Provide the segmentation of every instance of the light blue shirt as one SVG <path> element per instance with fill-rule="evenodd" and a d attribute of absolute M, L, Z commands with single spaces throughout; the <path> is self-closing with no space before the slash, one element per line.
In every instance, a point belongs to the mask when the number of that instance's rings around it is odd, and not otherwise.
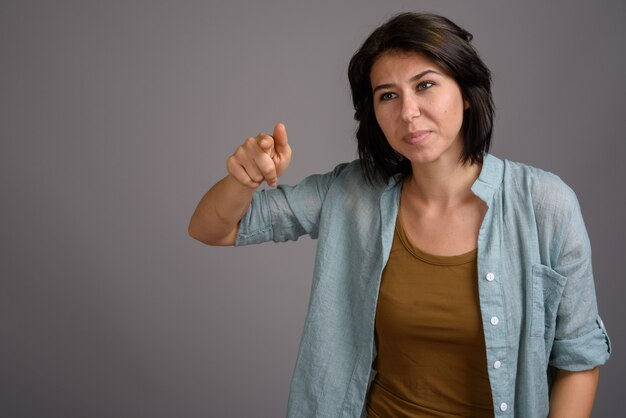
<path fill-rule="evenodd" d="M 556 176 L 535 168 L 486 155 L 480 175 L 471 190 L 489 206 L 478 235 L 478 286 L 489 376 L 495 417 L 547 417 L 549 408 L 549 366 L 570 371 L 586 370 L 605 363 L 611 351 L 610 342 L 597 310 L 589 241 L 575 193 Z M 386 184 L 370 185 L 364 180 L 359 161 L 337 166 L 332 172 L 308 177 L 294 187 L 285 186 L 257 192 L 239 227 L 237 246 L 272 240 L 278 242 L 296 239 L 303 234 L 319 239 L 308 310 L 292 381 L 287 415 L 294 418 L 318 417 L 331 418 L 362 416 L 369 386 L 374 374 L 372 363 L 375 357 L 374 329 L 377 298 L 382 272 L 389 256 L 399 204 L 402 178 L 393 178 Z"/>

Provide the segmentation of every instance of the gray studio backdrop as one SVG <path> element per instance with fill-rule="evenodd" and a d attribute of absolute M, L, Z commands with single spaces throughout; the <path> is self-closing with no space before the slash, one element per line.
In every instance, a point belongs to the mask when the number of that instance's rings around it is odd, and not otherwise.
<path fill-rule="evenodd" d="M 499 156 L 536 165 L 560 175 L 578 194 L 594 251 L 594 268 L 600 309 L 614 344 L 614 355 L 602 372 L 594 417 L 616 417 L 624 412 L 624 301 L 626 140 L 623 130 L 626 90 L 625 27 L 626 9 L 624 1 L 288 1 L 1 1 L 0 8 L 0 417 L 281 417 L 285 412 L 289 384 L 307 304 L 315 242 L 305 237 L 294 243 L 233 249 L 205 247 L 187 236 L 187 223 L 196 203 L 209 186 L 225 174 L 225 159 L 246 137 L 285 121 L 295 157 L 283 181 L 293 184 L 308 174 L 330 170 L 335 164 L 355 158 L 354 127 L 346 74 L 349 58 L 370 31 L 396 12 L 408 10 L 434 11 L 448 16 L 475 34 L 475 44 L 494 74 L 497 115 L 493 152 Z"/>

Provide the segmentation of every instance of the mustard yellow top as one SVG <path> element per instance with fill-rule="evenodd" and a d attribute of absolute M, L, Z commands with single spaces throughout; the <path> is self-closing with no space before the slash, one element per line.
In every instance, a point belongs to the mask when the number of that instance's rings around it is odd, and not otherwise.
<path fill-rule="evenodd" d="M 377 354 L 374 364 L 377 374 L 368 394 L 367 409 L 369 418 L 458 417 L 493 417 L 492 396 L 487 372 L 485 344 L 480 312 L 477 279 L 477 249 L 457 256 L 437 256 L 425 253 L 408 241 L 399 214 L 389 259 L 382 276 L 376 312 L 375 331 Z"/>

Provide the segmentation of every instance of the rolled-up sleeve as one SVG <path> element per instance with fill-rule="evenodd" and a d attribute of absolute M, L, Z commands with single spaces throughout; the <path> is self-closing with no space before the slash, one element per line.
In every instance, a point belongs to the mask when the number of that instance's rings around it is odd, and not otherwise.
<path fill-rule="evenodd" d="M 321 208 L 327 193 L 337 175 L 342 171 L 346 164 L 341 164 L 329 173 L 307 177 L 295 186 L 280 185 L 275 189 L 257 191 L 254 195 L 250 207 L 240 222 L 237 236 L 236 245 L 239 246 L 260 243 L 268 241 L 280 242 L 294 240 L 305 234 L 309 235 L 313 238 L 317 238 Z"/>
<path fill-rule="evenodd" d="M 550 361 L 550 365 L 557 368 L 565 370 L 574 371 L 588 370 L 603 364 L 608 360 L 611 350 L 611 343 L 603 323 L 598 315 L 595 320 L 593 329 L 580 337 L 572 339 L 567 339 L 555 340 L 552 351 Z"/>
<path fill-rule="evenodd" d="M 563 219 L 563 227 L 561 234 L 559 257 L 555 270 L 567 279 L 558 310 L 556 323 L 555 338 L 550 356 L 549 365 L 564 370 L 574 371 L 587 370 L 603 364 L 608 360 L 611 352 L 611 343 L 603 323 L 598 313 L 591 259 L 591 248 L 579 205 L 573 191 L 569 190 L 562 204 L 567 210 Z"/>

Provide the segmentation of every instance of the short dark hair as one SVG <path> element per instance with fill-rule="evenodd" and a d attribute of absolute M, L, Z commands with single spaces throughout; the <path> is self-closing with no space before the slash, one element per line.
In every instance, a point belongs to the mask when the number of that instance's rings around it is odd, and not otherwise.
<path fill-rule="evenodd" d="M 359 155 L 365 176 L 372 183 L 376 178 L 387 181 L 396 174 L 408 175 L 412 172 L 410 162 L 400 155 L 389 145 L 375 117 L 370 76 L 372 65 L 384 53 L 389 51 L 408 52 L 417 52 L 431 59 L 452 77 L 459 85 L 463 97 L 470 105 L 464 112 L 461 130 L 463 135 L 464 145 L 460 162 L 482 163 L 484 154 L 489 150 L 493 128 L 494 106 L 491 91 L 491 73 L 470 43 L 472 35 L 445 17 L 424 13 L 402 13 L 394 17 L 376 29 L 353 56 L 349 64 L 348 73 L 355 113 L 354 117 L 358 124 L 356 133 Z"/>

